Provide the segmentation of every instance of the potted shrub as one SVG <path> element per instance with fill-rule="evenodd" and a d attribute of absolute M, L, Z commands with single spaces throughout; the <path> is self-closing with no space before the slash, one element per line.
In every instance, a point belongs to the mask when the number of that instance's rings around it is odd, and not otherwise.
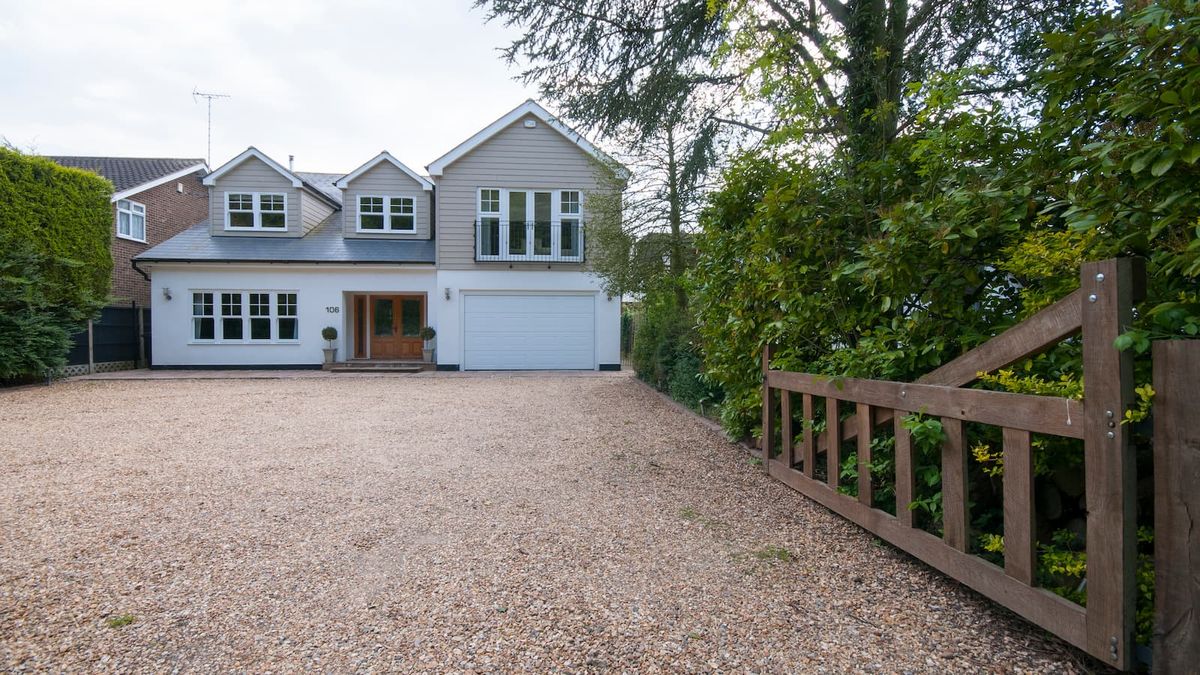
<path fill-rule="evenodd" d="M 329 347 L 323 348 L 325 364 L 331 364 L 335 363 L 337 350 L 334 343 L 338 336 L 338 332 L 336 328 L 331 326 L 327 326 L 321 330 L 322 338 L 327 341 Z"/>
<path fill-rule="evenodd" d="M 433 356 L 435 344 L 436 332 L 434 328 L 430 326 L 424 326 L 419 330 L 418 335 L 424 342 L 422 352 L 424 361 L 428 363 L 433 361 Z"/>

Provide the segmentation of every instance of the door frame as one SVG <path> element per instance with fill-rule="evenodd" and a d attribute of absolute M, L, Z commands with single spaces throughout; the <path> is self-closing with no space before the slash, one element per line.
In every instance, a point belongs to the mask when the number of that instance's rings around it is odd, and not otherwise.
<path fill-rule="evenodd" d="M 406 298 L 419 298 L 421 302 L 421 326 L 427 325 L 429 308 L 428 293 L 423 291 L 370 291 L 368 292 L 350 292 L 351 322 L 354 328 L 353 335 L 353 360 L 369 360 L 373 358 L 371 354 L 371 301 L 373 297 Z M 360 312 L 360 300 L 362 304 Z"/>

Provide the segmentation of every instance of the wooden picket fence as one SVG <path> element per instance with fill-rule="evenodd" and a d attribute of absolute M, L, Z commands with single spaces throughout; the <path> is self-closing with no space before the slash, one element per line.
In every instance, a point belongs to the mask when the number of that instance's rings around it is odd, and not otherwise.
<path fill-rule="evenodd" d="M 1135 463 L 1123 415 L 1133 400 L 1132 354 L 1114 349 L 1114 340 L 1131 325 L 1133 307 L 1143 294 L 1144 272 L 1138 259 L 1116 259 L 1083 265 L 1080 289 L 984 344 L 911 383 L 828 377 L 770 369 L 773 349 L 764 350 L 763 465 L 770 475 L 901 549 L 1120 670 L 1132 667 L 1136 556 Z M 1188 672 L 1200 648 L 1200 533 L 1192 534 L 1190 513 L 1200 514 L 1200 498 L 1193 487 L 1200 483 L 1200 409 L 1200 340 L 1155 345 L 1155 392 L 1156 531 L 1158 620 L 1154 661 L 1158 672 Z M 1036 540 L 1032 433 L 1083 439 L 1086 507 L 1087 608 L 1036 586 Z M 1003 569 L 969 552 L 968 448 L 964 436 L 964 423 L 979 423 L 1003 428 Z M 1014 364 L 1081 331 L 1082 335 L 1084 400 L 960 388 L 985 373 Z M 940 538 L 916 527 L 910 505 L 915 487 L 912 439 L 901 420 L 910 412 L 939 417 L 946 436 L 941 450 L 943 534 Z M 872 495 L 871 438 L 877 426 L 891 423 L 894 429 L 896 516 L 875 506 Z M 837 492 L 841 442 L 856 439 L 858 470 L 857 498 Z M 824 397 L 826 431 L 814 434 L 814 397 Z M 837 424 L 840 402 L 854 403 L 856 413 Z M 815 476 L 822 454 L 827 470 L 826 482 Z M 800 394 L 799 416 L 793 406 L 792 393 Z"/>

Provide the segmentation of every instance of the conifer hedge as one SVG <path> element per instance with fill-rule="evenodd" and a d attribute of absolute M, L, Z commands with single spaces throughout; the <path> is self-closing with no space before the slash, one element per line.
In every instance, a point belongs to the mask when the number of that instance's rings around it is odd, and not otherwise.
<path fill-rule="evenodd" d="M 59 166 L 48 159 L 27 155 L 8 148 L 0 148 L 0 381 L 40 376 L 64 366 L 71 338 L 107 301 L 113 264 L 110 253 L 112 218 L 110 198 L 114 186 L 107 180 L 87 171 Z"/>

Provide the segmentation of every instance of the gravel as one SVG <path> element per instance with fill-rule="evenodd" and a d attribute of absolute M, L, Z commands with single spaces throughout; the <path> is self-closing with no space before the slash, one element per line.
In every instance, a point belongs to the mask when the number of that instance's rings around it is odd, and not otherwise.
<path fill-rule="evenodd" d="M 433 671 L 1078 672 L 1096 667 L 1081 654 L 766 477 L 741 449 L 624 374 L 607 377 L 419 377 L 241 380 L 79 381 L 0 393 L 0 668 L 11 670 L 429 670 Z"/>

